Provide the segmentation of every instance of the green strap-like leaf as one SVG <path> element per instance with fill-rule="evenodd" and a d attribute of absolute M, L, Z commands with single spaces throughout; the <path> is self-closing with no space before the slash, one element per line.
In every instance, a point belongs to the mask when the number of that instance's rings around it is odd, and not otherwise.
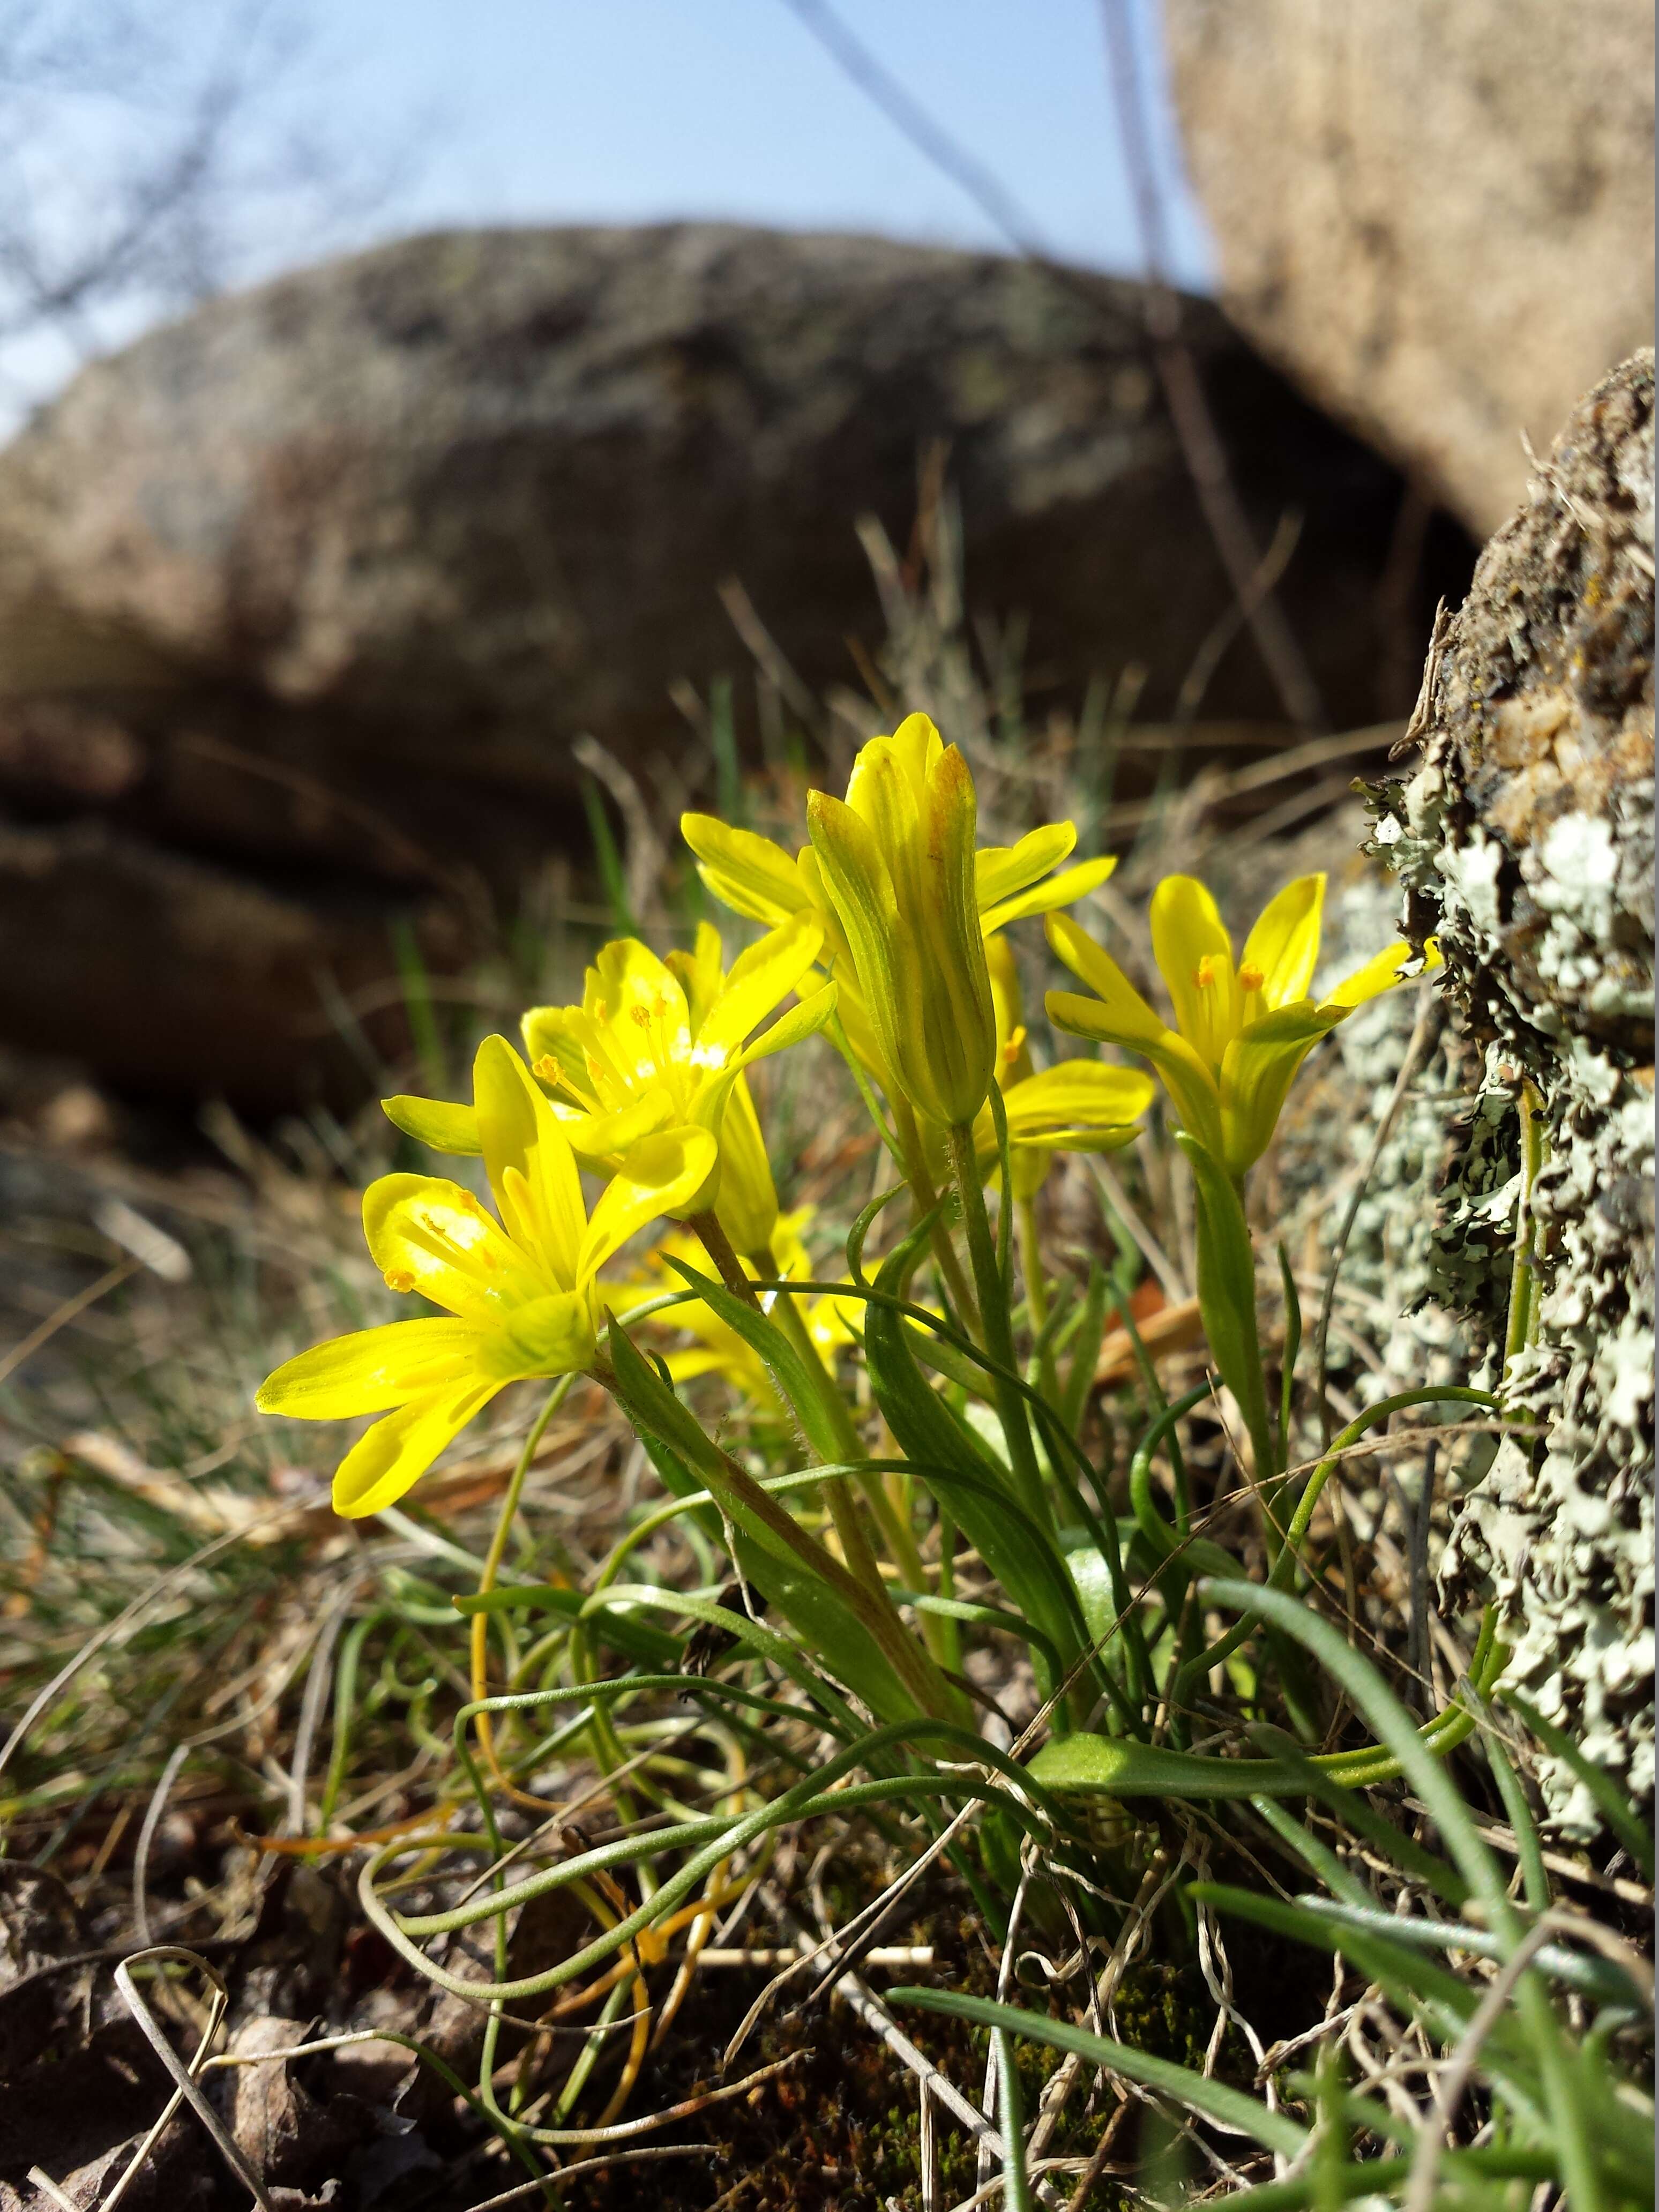
<path fill-rule="evenodd" d="M 1283 2114 L 1272 2112 L 1258 2100 L 1173 2063 L 1064 2022 L 1049 2020 L 1015 2008 L 950 1991 L 902 1986 L 889 1993 L 890 2006 L 912 2005 L 1046 2045 L 1155 2089 L 1189 2110 L 1243 2133 L 1268 2149 L 1290 2158 L 1297 2156 L 1307 2145 L 1307 2132 Z"/>

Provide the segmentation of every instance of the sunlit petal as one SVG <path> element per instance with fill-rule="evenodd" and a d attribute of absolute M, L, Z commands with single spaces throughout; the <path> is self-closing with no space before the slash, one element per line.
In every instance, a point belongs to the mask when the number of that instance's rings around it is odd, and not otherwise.
<path fill-rule="evenodd" d="M 596 1206 L 580 1256 L 579 1279 L 589 1282 L 610 1257 L 652 1219 L 686 1212 L 715 1170 L 719 1155 L 714 1137 L 706 1129 L 688 1127 L 668 1131 L 646 1139 L 630 1152 L 623 1169 L 613 1178 Z"/>
<path fill-rule="evenodd" d="M 353 1333 L 315 1346 L 278 1367 L 260 1386 L 254 1402 L 262 1413 L 311 1419 L 347 1419 L 393 1408 L 415 1397 L 456 1384 L 475 1371 L 481 1333 L 473 1322 L 427 1316 Z"/>
<path fill-rule="evenodd" d="M 1128 981 L 1116 963 L 1097 942 L 1067 916 L 1054 914 L 1045 925 L 1048 942 L 1060 961 L 1095 992 L 1102 1003 L 1091 1027 L 1074 1031 L 1140 1049 L 1168 1035 L 1166 1025 Z M 1073 1024 L 1054 1011 L 1057 1003 L 1072 1004 L 1072 994 L 1048 994 L 1048 1018 L 1067 1029 Z M 1103 1018 L 1107 1026 L 1097 1025 Z"/>
<path fill-rule="evenodd" d="M 581 1009 L 544 1006 L 529 1009 L 521 1018 L 520 1028 L 527 1060 L 537 1077 L 557 1094 L 592 1109 L 598 1106 L 580 1030 L 585 1028 Z"/>
<path fill-rule="evenodd" d="M 523 1061 L 506 1039 L 494 1035 L 482 1041 L 475 1058 L 473 1078 L 477 1113 L 486 1167 L 503 1223 L 516 1242 L 538 1256 L 544 1267 L 563 1288 L 574 1285 L 576 1256 L 586 1226 L 586 1212 L 571 1143 Z M 514 1170 L 517 1187 L 510 1190 L 506 1177 Z"/>
<path fill-rule="evenodd" d="M 811 915 L 801 915 L 773 931 L 739 956 L 727 975 L 696 1035 L 692 1057 L 698 1066 L 718 1071 L 753 1030 L 802 981 L 817 957 L 823 940 L 823 926 Z"/>
<path fill-rule="evenodd" d="M 1239 967 L 1247 997 L 1258 989 L 1267 1009 L 1281 1007 L 1306 997 L 1318 956 L 1326 878 L 1322 872 L 1297 878 L 1279 890 L 1263 910 L 1247 938 Z M 1252 987 L 1244 979 L 1249 969 L 1261 975 L 1261 983 Z"/>
<path fill-rule="evenodd" d="M 1057 1064 L 1009 1087 L 1003 1097 L 1012 1144 L 1043 1142 L 1056 1149 L 1097 1149 L 1089 1138 L 1111 1133 L 1112 1146 L 1132 1140 L 1136 1124 L 1150 1106 L 1157 1088 L 1152 1078 L 1142 1072 L 1095 1060 L 1074 1060 Z"/>
<path fill-rule="evenodd" d="M 478 1155 L 483 1149 L 474 1107 L 432 1100 L 416 1096 L 400 1095 L 381 1101 L 382 1110 L 396 1127 L 435 1151 L 455 1155 Z"/>
<path fill-rule="evenodd" d="M 459 1317 L 483 1323 L 498 1323 L 517 1303 L 546 1294 L 556 1287 L 512 1241 L 472 1193 L 443 1178 L 392 1174 L 371 1184 L 362 1200 L 365 1234 L 372 1256 L 394 1289 L 418 1291 Z"/>
<path fill-rule="evenodd" d="M 727 1098 L 720 1131 L 720 1177 L 716 1213 L 735 1250 L 744 1257 L 768 1253 L 778 1220 L 778 1197 L 757 1113 L 745 1080 L 739 1075 Z"/>
<path fill-rule="evenodd" d="M 1109 878 L 1117 865 L 1115 856 L 1107 855 L 1075 865 L 981 913 L 981 927 L 988 938 L 1013 921 L 1041 913 L 1047 914 L 1082 899 Z"/>
<path fill-rule="evenodd" d="M 501 1387 L 499 1382 L 474 1380 L 419 1398 L 374 1424 L 343 1458 L 333 1479 L 333 1509 L 345 1517 L 364 1517 L 392 1505 L 424 1474 L 444 1449 Z"/>
<path fill-rule="evenodd" d="M 1076 842 L 1076 828 L 1070 821 L 1042 825 L 1023 836 L 1012 847 L 983 847 L 975 854 L 975 884 L 977 903 L 982 914 L 1053 872 L 1071 853 Z"/>
<path fill-rule="evenodd" d="M 682 835 L 699 862 L 699 874 L 712 893 L 732 910 L 773 927 L 811 908 L 811 894 L 791 856 L 769 840 L 705 814 L 686 813 L 681 818 Z"/>
<path fill-rule="evenodd" d="M 1424 960 L 1415 976 L 1407 976 L 1404 970 L 1415 963 L 1418 956 L 1407 940 L 1396 940 L 1324 995 L 1322 1005 L 1350 1011 L 1387 991 L 1399 982 L 1434 973 L 1443 964 L 1437 944 L 1431 939 L 1425 946 Z"/>
<path fill-rule="evenodd" d="M 667 954 L 665 963 L 680 981 L 687 1000 L 693 1034 L 699 1032 L 722 988 L 723 955 L 719 931 L 709 922 L 704 920 L 697 924 L 693 948 L 690 952 L 678 949 Z"/>
<path fill-rule="evenodd" d="M 1154 956 L 1176 1011 L 1177 1028 L 1211 1070 L 1218 1069 L 1226 1046 L 1240 1025 L 1237 989 L 1230 939 L 1210 891 L 1194 878 L 1174 874 L 1159 881 L 1150 903 L 1150 919 Z"/>
<path fill-rule="evenodd" d="M 1275 1011 L 1251 1025 L 1228 1046 L 1222 1069 L 1222 1135 L 1218 1155 L 1231 1175 L 1238 1177 L 1267 1150 L 1295 1075 L 1315 1045 L 1346 1016 L 1343 1010 L 1316 1008 L 1306 1001 Z"/>

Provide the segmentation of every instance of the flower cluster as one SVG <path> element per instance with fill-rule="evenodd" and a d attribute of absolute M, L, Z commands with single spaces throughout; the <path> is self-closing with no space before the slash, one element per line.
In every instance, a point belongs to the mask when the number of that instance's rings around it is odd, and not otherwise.
<path fill-rule="evenodd" d="M 333 1497 L 342 1514 L 370 1515 L 395 1502 L 492 1396 L 510 1382 L 582 1372 L 611 1380 L 599 1269 L 653 1222 L 679 1224 L 626 1279 L 630 1297 L 675 1289 L 683 1301 L 664 1317 L 693 1341 L 669 1358 L 676 1380 L 717 1368 L 758 1403 L 776 1402 L 775 1379 L 729 1313 L 690 1302 L 672 1265 L 711 1258 L 732 1295 L 763 1310 L 753 1284 L 811 1280 L 799 1212 L 784 1217 L 745 1070 L 825 1028 L 853 1058 L 872 1105 L 883 1095 L 921 1208 L 953 1176 L 972 1220 L 985 1218 L 979 1183 L 1000 1181 L 1006 1142 L 1011 1201 L 1030 1206 L 1057 1151 L 1106 1152 L 1133 1141 L 1155 1092 L 1147 1073 L 1097 1057 L 1035 1066 L 1006 928 L 1043 914 L 1053 950 L 1096 995 L 1049 993 L 1046 1010 L 1056 1029 L 1125 1049 L 1151 1065 L 1186 1132 L 1237 1182 L 1267 1146 L 1296 1070 L 1322 1035 L 1406 971 L 1409 948 L 1395 944 L 1321 999 L 1309 994 L 1318 952 L 1323 878 L 1302 878 L 1270 901 L 1237 961 L 1212 896 L 1189 877 L 1167 878 L 1152 901 L 1152 945 L 1174 1017 L 1166 1024 L 1092 938 L 1061 912 L 1105 881 L 1111 859 L 1069 862 L 1077 836 L 1069 822 L 1039 827 L 1006 848 L 978 846 L 975 786 L 964 756 L 919 714 L 860 749 L 844 798 L 811 793 L 805 845 L 794 854 L 708 815 L 686 815 L 683 831 L 708 890 L 765 933 L 726 969 L 718 931 L 700 924 L 691 949 L 660 957 L 633 937 L 605 945 L 588 969 L 580 1005 L 532 1008 L 522 1018 L 523 1054 L 499 1036 L 479 1047 L 470 1104 L 401 1096 L 384 1102 L 392 1121 L 434 1151 L 479 1158 L 495 1211 L 461 1182 L 428 1175 L 387 1175 L 363 1195 L 364 1236 L 387 1285 L 440 1310 L 325 1343 L 279 1367 L 258 1393 L 261 1411 L 319 1419 L 381 1416 L 340 1462 Z M 784 1290 L 765 1296 L 819 1372 L 862 1333 L 856 1301 L 815 1292 L 801 1313 Z M 582 1173 L 604 1180 L 590 1218 Z"/>

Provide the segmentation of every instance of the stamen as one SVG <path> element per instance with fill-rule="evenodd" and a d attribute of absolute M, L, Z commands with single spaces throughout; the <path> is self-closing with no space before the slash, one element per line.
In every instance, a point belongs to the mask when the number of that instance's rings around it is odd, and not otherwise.
<path fill-rule="evenodd" d="M 1017 1025 L 1002 1048 L 1002 1060 L 1005 1066 L 1012 1067 L 1025 1043 L 1028 1032 L 1024 1024 Z"/>
<path fill-rule="evenodd" d="M 1194 973 L 1194 985 L 1200 989 L 1213 988 L 1224 971 L 1222 955 L 1206 954 L 1201 957 Z"/>
<path fill-rule="evenodd" d="M 1254 963 L 1246 963 L 1239 968 L 1237 979 L 1240 990 L 1247 994 L 1260 991 L 1265 983 L 1265 972 Z"/>
<path fill-rule="evenodd" d="M 385 1271 L 384 1280 L 388 1288 L 397 1293 L 410 1293 L 416 1286 L 416 1276 L 407 1269 L 392 1268 Z"/>

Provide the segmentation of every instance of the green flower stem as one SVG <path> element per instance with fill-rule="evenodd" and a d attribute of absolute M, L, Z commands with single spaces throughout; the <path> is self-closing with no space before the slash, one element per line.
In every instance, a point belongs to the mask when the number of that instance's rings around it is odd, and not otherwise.
<path fill-rule="evenodd" d="M 677 1417 L 672 1429 L 665 1432 L 653 1407 L 633 1407 L 623 1392 L 614 1369 L 602 1356 L 593 1371 L 640 1429 L 663 1434 L 720 1500 L 729 1496 L 757 1523 L 763 1527 L 814 1577 L 837 1593 L 867 1631 L 921 1712 L 938 1721 L 954 1713 L 956 1698 L 926 1651 L 907 1629 L 887 1592 L 855 1516 L 851 1515 L 868 1573 L 861 1574 L 855 1559 L 840 1562 L 732 1457 L 712 1441 L 671 1393 L 665 1395 L 662 1411 L 673 1410 Z"/>
<path fill-rule="evenodd" d="M 1328 1453 L 1313 1471 L 1297 1504 L 1266 1584 L 1269 1589 L 1285 1590 L 1291 1587 L 1299 1563 L 1299 1553 L 1320 1495 L 1345 1450 L 1359 1442 L 1367 1431 L 1399 1412 L 1432 1403 L 1472 1404 L 1495 1411 L 1498 1403 L 1491 1393 L 1462 1386 L 1441 1385 L 1395 1395 L 1369 1408 L 1334 1438 Z M 1192 1686 L 1241 1647 L 1258 1626 L 1261 1615 L 1247 1609 L 1224 1636 L 1182 1667 L 1176 1680 L 1172 1702 L 1183 1704 Z"/>
<path fill-rule="evenodd" d="M 905 1175 L 913 1194 L 918 1220 L 924 1218 L 939 1206 L 939 1198 L 927 1163 L 918 1124 L 907 1101 L 895 1100 L 895 1119 Z M 933 1249 L 952 1304 L 965 1331 L 978 1340 L 983 1337 L 976 1302 L 945 1222 L 941 1216 L 933 1231 Z M 975 1171 L 975 1188 L 979 1188 Z"/>
<path fill-rule="evenodd" d="M 865 1466 L 866 1454 L 850 1410 L 819 1352 L 795 1299 L 784 1291 L 776 1293 L 769 1316 L 787 1336 L 802 1360 L 831 1427 L 838 1455 L 844 1464 L 860 1468 L 859 1486 L 902 1577 L 908 1588 L 924 1591 L 927 1586 L 927 1571 L 910 1526 L 896 1508 L 879 1475 Z M 922 1629 L 935 1661 L 946 1664 L 948 1639 L 939 1637 L 939 1624 L 924 1618 Z M 760 1279 L 776 1279 L 781 1272 L 770 1252 L 754 1255 L 751 1263 Z M 846 1488 L 844 1480 L 830 1479 L 824 1486 L 830 1491 Z"/>
<path fill-rule="evenodd" d="M 843 1477 L 825 1480 L 823 1491 L 847 1565 L 857 1580 L 884 1605 L 888 1602 L 878 1566 L 848 1486 Z M 757 1312 L 763 1311 L 752 1279 L 746 1273 L 713 1209 L 707 1209 L 689 1218 L 689 1223 L 717 1269 L 726 1289 Z M 849 1448 L 842 1454 L 850 1464 L 862 1455 L 859 1442 L 848 1426 Z M 808 1371 L 823 1375 L 822 1364 L 807 1339 Z M 841 1413 L 846 1412 L 831 1385 L 823 1395 Z M 774 1273 L 776 1265 L 769 1254 L 763 1273 Z M 793 1316 L 793 1302 L 782 1301 Z"/>
<path fill-rule="evenodd" d="M 572 1372 L 556 1378 L 528 1433 L 507 1486 L 477 1586 L 477 1595 L 485 1595 L 494 1588 L 529 1469 L 552 1416 L 563 1403 L 579 1376 Z M 482 1612 L 474 1616 L 471 1628 L 470 1667 L 472 1695 L 475 1700 L 488 1697 L 488 1655 L 489 1615 Z M 480 1740 L 493 1765 L 494 1747 L 487 1719 L 480 1728 Z"/>
<path fill-rule="evenodd" d="M 1062 1399 L 1049 1328 L 1049 1306 L 1044 1275 L 1035 1194 L 1018 1200 L 1016 1218 L 1021 1262 L 1032 1333 L 1037 1345 L 1036 1371 L 1034 1381 L 1046 1400 L 1058 1407 Z"/>
<path fill-rule="evenodd" d="M 1017 1490 L 1025 1508 L 1041 1530 L 1052 1530 L 1053 1522 L 1048 1494 L 1040 1474 L 1028 1425 L 1024 1397 L 1011 1378 L 1017 1370 L 1007 1298 L 981 1184 L 975 1138 L 971 1125 L 954 1126 L 947 1133 L 952 1173 L 961 1200 L 988 1352 L 1004 1372 L 994 1374 L 994 1387 Z"/>
<path fill-rule="evenodd" d="M 709 1208 L 687 1217 L 687 1224 L 698 1237 L 728 1291 L 757 1312 L 762 1310 L 754 1284 L 744 1270 L 714 1210 Z"/>

